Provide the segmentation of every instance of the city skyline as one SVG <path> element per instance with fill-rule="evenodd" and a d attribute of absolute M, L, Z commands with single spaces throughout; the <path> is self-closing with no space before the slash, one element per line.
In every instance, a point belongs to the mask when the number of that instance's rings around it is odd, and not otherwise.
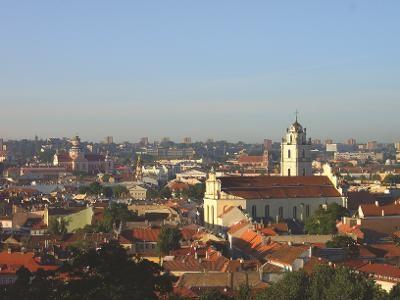
<path fill-rule="evenodd" d="M 167 136 L 176 141 L 188 135 L 195 140 L 207 139 L 254 142 L 269 138 L 279 141 L 288 125 L 293 121 L 296 108 L 300 111 L 300 122 L 309 129 L 309 137 L 344 141 L 351 136 L 361 141 L 376 140 L 390 143 L 399 140 L 397 112 L 400 108 L 400 62 L 398 58 L 400 26 L 397 14 L 400 3 L 386 0 L 384 4 L 371 1 L 339 1 L 327 4 L 317 0 L 294 3 L 259 1 L 248 4 L 230 1 L 193 3 L 170 1 L 166 3 L 143 3 L 132 1 L 119 1 L 118 5 L 96 1 L 57 3 L 48 1 L 2 3 L 0 13 L 0 36 L 5 43 L 0 50 L 0 105 L 0 136 L 7 138 L 29 138 L 37 134 L 43 137 L 80 135 L 86 140 L 101 140 L 107 135 L 113 135 L 117 141 L 136 140 L 143 136 L 159 138 Z"/>

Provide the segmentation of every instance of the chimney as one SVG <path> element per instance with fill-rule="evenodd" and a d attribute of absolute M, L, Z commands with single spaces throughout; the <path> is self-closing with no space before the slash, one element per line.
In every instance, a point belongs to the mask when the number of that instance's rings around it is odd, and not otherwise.
<path fill-rule="evenodd" d="M 379 201 L 375 201 L 375 204 L 378 208 L 379 206 Z"/>

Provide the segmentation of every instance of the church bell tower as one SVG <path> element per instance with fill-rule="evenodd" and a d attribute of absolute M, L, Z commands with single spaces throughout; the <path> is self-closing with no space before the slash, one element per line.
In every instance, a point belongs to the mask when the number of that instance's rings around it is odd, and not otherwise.
<path fill-rule="evenodd" d="M 306 132 L 306 128 L 303 128 L 297 119 L 297 111 L 296 114 L 296 119 L 294 123 L 287 129 L 286 136 L 282 139 L 281 148 L 281 176 L 312 176 L 312 163 L 310 149 L 311 151 L 311 142 L 309 139 L 307 142 Z"/>

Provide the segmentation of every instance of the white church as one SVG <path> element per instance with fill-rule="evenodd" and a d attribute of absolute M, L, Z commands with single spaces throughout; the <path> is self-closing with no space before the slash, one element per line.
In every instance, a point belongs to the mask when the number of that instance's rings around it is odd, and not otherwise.
<path fill-rule="evenodd" d="M 244 211 L 254 219 L 274 220 L 291 219 L 303 221 L 310 216 L 322 205 L 333 203 L 345 206 L 345 199 L 336 183 L 327 176 L 312 176 L 311 142 L 306 138 L 306 129 L 299 124 L 297 120 L 287 129 L 286 136 L 282 139 L 281 150 L 281 176 L 228 177 L 217 177 L 214 171 L 210 172 L 206 184 L 206 189 L 204 199 L 204 221 L 207 226 L 218 226 L 225 227 L 230 224 L 223 224 L 221 220 L 224 214 L 232 213 L 232 208 L 237 207 Z"/>

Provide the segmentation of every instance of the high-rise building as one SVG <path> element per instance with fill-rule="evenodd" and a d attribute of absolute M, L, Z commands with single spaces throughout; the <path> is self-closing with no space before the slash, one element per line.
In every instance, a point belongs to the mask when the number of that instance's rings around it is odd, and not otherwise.
<path fill-rule="evenodd" d="M 282 139 L 281 148 L 281 176 L 312 176 L 312 163 L 310 149 L 311 151 L 311 142 L 307 141 L 306 132 L 306 128 L 302 129 L 304 128 L 298 123 L 296 116 L 296 120 L 287 131 L 286 136 Z"/>
<path fill-rule="evenodd" d="M 268 139 L 264 139 L 263 145 L 264 151 L 270 151 L 272 148 L 272 140 Z"/>
<path fill-rule="evenodd" d="M 183 143 L 186 144 L 191 144 L 192 142 L 192 141 L 191 137 L 187 137 L 183 138 Z"/>
<path fill-rule="evenodd" d="M 368 150 L 376 150 L 377 148 L 377 141 L 368 141 L 366 147 Z"/>
<path fill-rule="evenodd" d="M 312 142 L 313 145 L 321 145 L 322 144 L 320 139 L 313 139 Z"/>
<path fill-rule="evenodd" d="M 356 140 L 353 138 L 351 138 L 347 140 L 347 144 L 350 145 L 356 145 Z"/>
<path fill-rule="evenodd" d="M 113 136 L 108 136 L 106 137 L 105 138 L 105 143 L 108 144 L 108 145 L 113 144 Z"/>
<path fill-rule="evenodd" d="M 144 146 L 147 146 L 149 144 L 149 140 L 148 137 L 143 137 L 141 138 L 139 143 Z"/>

